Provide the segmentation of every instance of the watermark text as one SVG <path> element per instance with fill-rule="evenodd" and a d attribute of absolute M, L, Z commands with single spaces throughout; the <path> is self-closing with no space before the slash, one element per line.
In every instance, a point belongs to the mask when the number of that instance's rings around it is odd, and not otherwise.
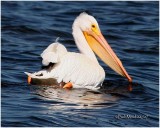
<path fill-rule="evenodd" d="M 125 114 L 118 114 L 114 116 L 116 117 L 114 118 L 119 119 L 147 119 L 149 117 L 146 115 L 139 115 L 133 114 L 135 115 Z"/>

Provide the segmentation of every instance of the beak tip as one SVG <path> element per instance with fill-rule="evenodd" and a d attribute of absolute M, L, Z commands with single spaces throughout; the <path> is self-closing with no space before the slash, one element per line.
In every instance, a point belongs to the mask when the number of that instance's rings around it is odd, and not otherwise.
<path fill-rule="evenodd" d="M 132 78 L 130 77 L 129 76 L 128 80 L 131 84 L 132 82 Z"/>

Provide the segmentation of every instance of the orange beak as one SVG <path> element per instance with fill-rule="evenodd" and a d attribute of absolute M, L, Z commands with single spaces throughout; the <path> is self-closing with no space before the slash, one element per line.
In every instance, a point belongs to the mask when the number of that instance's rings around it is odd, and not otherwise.
<path fill-rule="evenodd" d="M 91 31 L 87 31 L 83 32 L 84 36 L 85 36 L 86 40 L 91 48 L 102 60 L 105 64 L 106 64 L 112 69 L 119 74 L 127 78 L 129 82 L 132 82 L 132 78 L 130 77 L 125 69 L 122 64 L 122 63 L 114 52 L 105 39 L 100 31 L 101 30 L 95 30 L 97 31 L 89 30 Z"/>

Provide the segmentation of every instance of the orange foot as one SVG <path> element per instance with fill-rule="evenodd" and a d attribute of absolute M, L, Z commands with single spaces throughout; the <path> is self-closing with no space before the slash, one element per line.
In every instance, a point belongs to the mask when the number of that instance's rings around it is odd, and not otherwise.
<path fill-rule="evenodd" d="M 73 87 L 71 82 L 66 83 L 63 87 L 63 88 L 67 89 L 71 89 Z"/>
<path fill-rule="evenodd" d="M 28 76 L 28 81 L 27 79 L 29 85 L 31 82 L 31 78 L 32 77 Z"/>

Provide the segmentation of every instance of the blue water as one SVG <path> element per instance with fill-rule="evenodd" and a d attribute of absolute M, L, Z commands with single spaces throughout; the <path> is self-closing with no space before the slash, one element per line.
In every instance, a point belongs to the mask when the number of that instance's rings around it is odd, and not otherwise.
<path fill-rule="evenodd" d="M 84 2 L 2 2 L 2 6 L 1 13 L 2 13 L 1 22 L 2 37 L 1 42 L 1 85 L 2 83 L 1 92 L 1 125 L 4 126 L 58 126 L 82 126 L 113 126 L 150 126 L 159 127 L 159 84 L 158 80 L 159 72 L 158 64 L 159 56 L 159 9 L 158 2 L 112 2 L 108 1 L 104 2 Z M 72 24 L 75 18 L 83 11 L 85 11 L 94 16 L 97 20 L 104 36 L 122 61 L 126 69 L 133 78 L 133 91 L 128 91 L 128 82 L 109 68 L 102 62 L 100 60 L 100 63 L 106 71 L 106 78 L 102 89 L 99 93 L 84 89 L 65 90 L 51 86 L 40 86 L 28 85 L 24 71 L 33 72 L 41 69 L 41 60 L 40 55 L 43 50 L 58 37 L 60 37 L 60 42 L 66 46 L 69 51 L 79 52 L 72 37 Z"/>

